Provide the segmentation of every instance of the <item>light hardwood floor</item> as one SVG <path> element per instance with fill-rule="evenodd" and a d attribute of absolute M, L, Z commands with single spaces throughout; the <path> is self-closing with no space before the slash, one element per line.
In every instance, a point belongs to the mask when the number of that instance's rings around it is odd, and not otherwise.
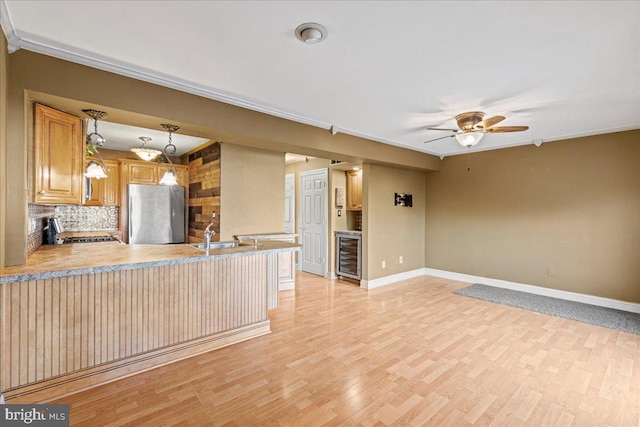
<path fill-rule="evenodd" d="M 71 403 L 71 425 L 152 425 L 305 425 L 423 425 L 640 426 L 640 336 L 630 334 L 454 295 L 454 291 L 468 284 L 429 277 L 413 279 L 367 292 L 346 281 L 328 281 L 306 273 L 297 276 L 296 290 L 280 292 L 280 307 L 271 313 L 273 333 L 60 399 L 57 403 Z"/>

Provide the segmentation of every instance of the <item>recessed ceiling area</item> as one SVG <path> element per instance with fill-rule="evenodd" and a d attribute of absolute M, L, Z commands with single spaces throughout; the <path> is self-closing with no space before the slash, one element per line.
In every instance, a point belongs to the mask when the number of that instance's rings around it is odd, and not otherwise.
<path fill-rule="evenodd" d="M 132 148 L 141 146 L 142 142 L 139 137 L 149 137 L 153 139 L 146 143 L 146 147 L 156 149 L 162 151 L 168 143 L 169 133 L 161 129 L 156 130 L 132 126 L 106 121 L 98 121 L 98 127 L 99 133 L 107 140 L 101 149 L 128 151 Z M 204 138 L 200 138 L 181 134 L 180 131 L 172 134 L 172 141 L 176 148 L 175 156 L 180 156 L 205 143 L 210 140 Z M 88 131 L 93 133 L 93 121 L 91 118 L 88 125 Z"/>
<path fill-rule="evenodd" d="M 541 2 L 535 1 L 501 2 L 458 1 L 390 2 L 359 1 L 347 2 L 180 2 L 127 2 L 127 14 L 122 14 L 122 3 L 109 1 L 6 1 L 0 1 L 3 28 L 11 50 L 27 49 L 326 129 L 435 155 L 446 156 L 534 143 L 538 145 L 566 138 L 640 128 L 640 1 Z M 448 135 L 426 127 L 456 128 L 455 115 L 473 111 L 507 117 L 499 126 L 529 126 L 524 132 L 487 134 L 472 148 L 464 148 L 453 137 L 427 143 L 423 142 Z M 313 22 L 322 25 L 330 35 L 318 44 L 301 43 L 295 32 L 300 24 Z M 99 27 L 100 37 L 86 37 Z"/>

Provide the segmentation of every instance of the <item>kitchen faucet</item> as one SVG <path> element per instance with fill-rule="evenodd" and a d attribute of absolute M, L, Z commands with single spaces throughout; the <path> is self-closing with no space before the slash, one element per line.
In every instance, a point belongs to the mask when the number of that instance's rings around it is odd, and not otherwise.
<path fill-rule="evenodd" d="M 210 227 L 214 226 L 214 223 L 211 223 L 206 227 L 204 235 L 205 239 L 205 247 L 207 255 L 209 254 L 209 248 L 211 240 L 211 237 L 217 233 Z"/>

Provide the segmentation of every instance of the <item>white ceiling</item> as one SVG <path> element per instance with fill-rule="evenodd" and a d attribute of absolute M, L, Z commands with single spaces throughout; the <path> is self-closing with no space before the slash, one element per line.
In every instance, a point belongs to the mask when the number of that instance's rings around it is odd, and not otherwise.
<path fill-rule="evenodd" d="M 454 115 L 475 110 L 508 117 L 501 125 L 529 125 L 527 132 L 487 135 L 473 151 L 556 140 L 577 136 L 640 128 L 640 1 L 496 1 L 492 2 L 470 1 L 350 1 L 346 2 L 276 1 L 24 1 L 0 0 L 2 25 L 11 49 L 25 48 L 328 129 L 334 124 L 339 131 L 438 155 L 450 155 L 468 152 L 451 137 L 425 145 L 426 140 L 447 135 L 438 131 L 427 131 L 426 126 L 455 127 Z M 330 36 L 321 43 L 308 46 L 295 38 L 294 29 L 303 22 L 318 22 L 327 28 Z"/>
<path fill-rule="evenodd" d="M 98 121 L 98 131 L 106 140 L 104 149 L 127 151 L 133 147 L 138 147 L 142 146 L 142 141 L 138 139 L 141 136 L 153 138 L 146 144 L 146 148 L 153 148 L 163 151 L 165 146 L 169 143 L 169 133 L 161 129 L 156 130 L 120 124 L 106 121 Z M 189 136 L 181 134 L 179 129 L 177 132 L 172 134 L 172 142 L 176 147 L 176 151 L 175 156 L 181 156 L 192 149 L 201 145 L 208 141 L 208 139 Z M 87 127 L 87 132 L 90 133 L 94 131 L 94 126 L 93 119 L 90 119 Z"/>

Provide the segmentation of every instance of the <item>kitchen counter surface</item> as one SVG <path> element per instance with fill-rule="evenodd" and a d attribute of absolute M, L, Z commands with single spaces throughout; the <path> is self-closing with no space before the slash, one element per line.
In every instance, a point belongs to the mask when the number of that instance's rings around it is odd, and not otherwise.
<path fill-rule="evenodd" d="M 29 257 L 25 265 L 7 267 L 0 270 L 0 284 L 95 273 L 115 271 L 202 261 L 213 258 L 226 258 L 264 251 L 279 252 L 299 251 L 300 245 L 278 241 L 260 241 L 257 247 L 250 245 L 224 249 L 210 250 L 210 254 L 206 255 L 204 251 L 186 244 L 160 245 L 130 245 L 112 242 L 81 243 L 58 245 L 43 245 Z"/>
<path fill-rule="evenodd" d="M 99 231 L 65 231 L 57 233 L 56 237 L 62 239 L 69 237 L 100 237 L 116 235 L 120 235 L 123 233 L 119 230 L 101 230 Z"/>
<path fill-rule="evenodd" d="M 337 234 L 339 233 L 342 234 L 346 234 L 361 235 L 362 233 L 362 231 L 354 230 L 339 230 L 334 232 Z"/>
<path fill-rule="evenodd" d="M 299 233 L 274 232 L 276 233 L 264 233 L 244 234 L 236 235 L 235 237 L 240 240 L 249 239 L 273 239 L 284 238 L 297 237 Z"/>

